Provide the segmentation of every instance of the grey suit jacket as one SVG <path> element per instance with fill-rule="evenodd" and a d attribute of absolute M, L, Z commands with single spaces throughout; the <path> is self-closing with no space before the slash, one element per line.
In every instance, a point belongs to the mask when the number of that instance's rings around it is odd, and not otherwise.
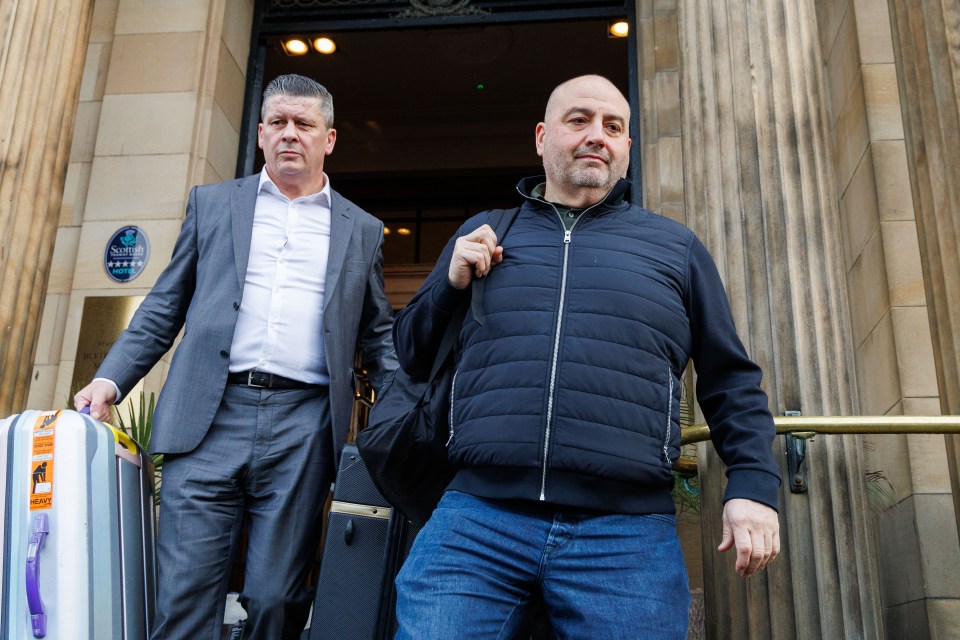
<path fill-rule="evenodd" d="M 184 453 L 194 449 L 205 435 L 215 415 L 225 387 L 231 347 L 247 269 L 259 175 L 191 189 L 185 218 L 170 262 L 102 363 L 96 375 L 113 380 L 125 395 L 168 350 L 185 323 L 186 329 L 176 351 L 155 411 L 151 447 L 154 453 Z M 383 223 L 334 191 L 332 195 L 331 236 L 323 310 L 324 344 L 329 374 L 334 455 L 337 460 L 348 434 L 353 398 L 353 367 L 355 350 L 359 347 L 372 384 L 378 389 L 397 365 L 391 334 L 392 313 L 385 294 L 382 273 Z"/>

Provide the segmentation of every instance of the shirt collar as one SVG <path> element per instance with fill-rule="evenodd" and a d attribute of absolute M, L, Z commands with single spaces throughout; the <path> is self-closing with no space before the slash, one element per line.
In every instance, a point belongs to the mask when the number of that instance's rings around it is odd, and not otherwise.
<path fill-rule="evenodd" d="M 563 214 L 570 213 L 580 214 L 585 208 L 578 209 L 559 203 L 553 202 L 546 200 L 545 195 L 546 183 L 543 182 L 536 185 L 531 191 L 530 195 L 534 198 L 554 206 L 557 210 Z"/>
<path fill-rule="evenodd" d="M 607 206 L 619 207 L 630 201 L 630 181 L 624 178 L 620 178 L 617 182 L 600 202 L 596 203 L 587 209 L 591 209 L 601 203 Z M 534 193 L 537 187 L 542 185 L 545 191 L 545 176 L 542 175 L 521 179 L 517 186 L 517 190 L 524 198 L 547 201 L 542 197 L 543 193 Z"/>
<path fill-rule="evenodd" d="M 324 186 L 322 190 L 314 194 L 299 197 L 293 200 L 309 203 L 323 205 L 329 207 L 331 202 L 331 191 L 330 180 L 326 173 L 323 173 L 324 179 Z M 265 166 L 261 171 L 259 180 L 258 191 L 258 195 L 265 191 L 284 199 L 290 201 L 279 189 L 269 176 Z"/>

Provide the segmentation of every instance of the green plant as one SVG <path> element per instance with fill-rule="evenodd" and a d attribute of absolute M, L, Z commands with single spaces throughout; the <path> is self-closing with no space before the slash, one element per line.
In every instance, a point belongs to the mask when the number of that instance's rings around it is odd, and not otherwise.
<path fill-rule="evenodd" d="M 78 393 L 86 386 L 82 383 L 78 383 L 72 391 L 68 395 L 64 403 L 64 407 L 69 410 L 74 410 L 74 399 L 77 393 Z"/>
<path fill-rule="evenodd" d="M 895 488 L 882 470 L 869 470 L 865 470 L 866 505 L 871 512 L 880 517 L 884 516 L 888 510 L 897 504 L 897 493 Z M 862 442 L 862 447 L 868 459 L 874 458 L 868 454 L 876 451 L 877 445 L 872 437 L 863 437 Z"/>
<path fill-rule="evenodd" d="M 152 425 L 155 406 L 155 394 L 151 392 L 147 401 L 144 393 L 140 391 L 138 404 L 131 400 L 127 405 L 129 417 L 129 422 L 125 421 L 120 410 L 116 410 L 118 426 L 142 447 L 143 451 L 149 450 L 152 431 Z M 161 481 L 161 471 L 163 463 L 163 454 L 151 454 L 155 473 L 155 500 L 159 503 L 159 492 Z"/>
<path fill-rule="evenodd" d="M 867 507 L 874 513 L 880 516 L 884 516 L 885 512 L 897 503 L 896 492 L 893 486 L 886 477 L 882 471 L 865 471 Z"/>
<path fill-rule="evenodd" d="M 677 516 L 690 515 L 698 516 L 701 512 L 700 493 L 698 476 L 674 473 L 675 482 L 672 492 L 673 499 L 677 509 Z"/>

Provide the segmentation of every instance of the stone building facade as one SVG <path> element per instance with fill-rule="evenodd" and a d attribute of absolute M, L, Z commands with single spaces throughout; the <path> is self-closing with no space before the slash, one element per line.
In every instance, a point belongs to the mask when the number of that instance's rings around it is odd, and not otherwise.
<path fill-rule="evenodd" d="M 917 2 L 910 0 L 628 0 L 632 22 L 644 203 L 696 230 L 717 258 L 745 344 L 764 369 L 773 412 L 800 411 L 804 415 L 960 415 L 960 0 Z M 6 333 L 0 352 L 0 407 L 4 412 L 65 406 L 83 358 L 92 357 L 80 329 L 94 301 L 145 295 L 173 249 L 190 186 L 235 177 L 244 123 L 252 33 L 259 11 L 256 0 L 58 0 L 30 3 L 0 2 L 0 243 L 0 313 Z M 710 638 L 952 638 L 960 634 L 959 451 L 951 435 L 819 436 L 807 445 L 811 489 L 805 494 L 783 493 L 784 556 L 765 575 L 745 583 L 732 575 L 732 559 L 717 556 L 722 466 L 704 447 L 699 453 L 702 494 L 702 568 Z M 136 225 L 149 233 L 153 258 L 133 283 L 115 283 L 104 276 L 102 247 L 121 225 Z M 142 382 L 145 391 L 158 391 L 167 371 L 163 362 Z M 408 287 L 420 272 L 397 269 L 394 286 Z"/>

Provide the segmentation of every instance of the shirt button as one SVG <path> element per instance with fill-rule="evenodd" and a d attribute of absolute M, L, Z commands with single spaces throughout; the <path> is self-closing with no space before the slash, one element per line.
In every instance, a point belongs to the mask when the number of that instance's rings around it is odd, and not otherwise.
<path fill-rule="evenodd" d="M 225 350 L 221 350 L 220 352 L 220 356 L 225 359 L 228 358 L 229 358 L 229 352 Z"/>

